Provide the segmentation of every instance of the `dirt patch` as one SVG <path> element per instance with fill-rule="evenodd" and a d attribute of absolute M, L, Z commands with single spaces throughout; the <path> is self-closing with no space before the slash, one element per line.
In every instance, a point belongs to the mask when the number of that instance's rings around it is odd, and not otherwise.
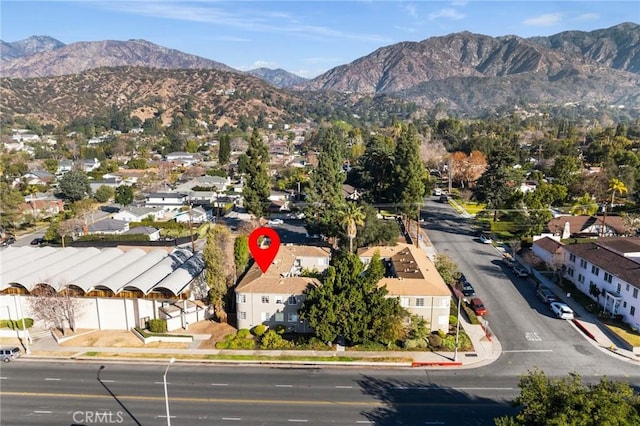
<path fill-rule="evenodd" d="M 215 349 L 215 343 L 224 340 L 225 337 L 230 334 L 234 334 L 238 331 L 236 328 L 226 323 L 219 323 L 212 321 L 202 321 L 196 324 L 201 324 L 202 329 L 203 331 L 197 334 L 210 334 L 211 338 L 205 340 L 199 345 L 198 349 Z M 189 331 L 193 333 L 191 324 L 189 327 Z"/>

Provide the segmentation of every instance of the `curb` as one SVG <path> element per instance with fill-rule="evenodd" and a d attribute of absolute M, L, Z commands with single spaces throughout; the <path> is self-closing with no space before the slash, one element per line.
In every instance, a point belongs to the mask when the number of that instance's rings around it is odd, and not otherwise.
<path fill-rule="evenodd" d="M 588 337 L 597 342 L 596 338 L 595 337 L 581 322 L 576 319 L 573 319 L 572 322 Z"/>

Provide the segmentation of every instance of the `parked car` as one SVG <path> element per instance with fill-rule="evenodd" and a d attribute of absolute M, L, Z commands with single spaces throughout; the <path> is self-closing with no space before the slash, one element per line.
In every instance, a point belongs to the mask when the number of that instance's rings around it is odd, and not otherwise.
<path fill-rule="evenodd" d="M 285 222 L 281 219 L 272 219 L 268 221 L 269 226 L 270 225 L 279 225 L 284 223 Z"/>
<path fill-rule="evenodd" d="M 524 269 L 518 266 L 514 266 L 513 271 L 516 276 L 524 278 L 529 276 L 529 273 Z"/>
<path fill-rule="evenodd" d="M 569 306 L 564 303 L 558 302 L 553 302 L 549 304 L 552 311 L 558 318 L 568 320 L 574 320 L 574 312 Z"/>
<path fill-rule="evenodd" d="M 536 292 L 536 296 L 545 303 L 549 304 L 553 302 L 556 302 L 557 300 L 554 293 L 548 288 L 543 286 L 540 286 Z"/>
<path fill-rule="evenodd" d="M 490 244 L 492 243 L 492 239 L 487 235 L 483 233 L 480 236 L 480 241 L 485 244 Z"/>
<path fill-rule="evenodd" d="M 20 348 L 15 346 L 11 347 L 4 347 L 4 346 L 0 348 L 0 358 L 3 362 L 7 363 L 19 357 L 20 357 L 21 353 Z"/>
<path fill-rule="evenodd" d="M 462 292 L 465 297 L 468 297 L 475 296 L 475 290 L 473 286 L 467 281 L 463 281 L 461 286 L 462 288 Z"/>
<path fill-rule="evenodd" d="M 35 246 L 36 245 L 40 245 L 44 243 L 44 239 L 39 237 L 38 238 L 34 238 L 30 243 L 30 244 Z"/>
<path fill-rule="evenodd" d="M 14 237 L 8 237 L 0 243 L 0 246 L 8 246 L 14 244 L 16 241 Z"/>
<path fill-rule="evenodd" d="M 487 310 L 480 298 L 472 298 L 470 302 L 470 305 L 475 314 L 479 316 L 483 316 L 487 314 Z"/>
<path fill-rule="evenodd" d="M 448 202 L 448 195 L 443 193 L 443 194 L 440 195 L 439 200 L 440 202 L 444 202 L 444 203 Z"/>
<path fill-rule="evenodd" d="M 433 195 L 437 196 L 441 196 L 442 194 L 443 193 L 441 188 L 435 188 L 433 192 Z"/>

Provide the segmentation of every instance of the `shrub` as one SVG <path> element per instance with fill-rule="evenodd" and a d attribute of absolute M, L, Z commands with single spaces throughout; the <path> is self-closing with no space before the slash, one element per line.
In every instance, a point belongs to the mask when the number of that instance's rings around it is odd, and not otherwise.
<path fill-rule="evenodd" d="M 404 347 L 407 349 L 425 348 L 429 345 L 425 339 L 409 339 L 405 341 L 404 342 Z"/>
<path fill-rule="evenodd" d="M 236 334 L 238 338 L 246 339 L 251 337 L 251 333 L 249 329 L 239 329 Z"/>
<path fill-rule="evenodd" d="M 267 330 L 267 326 L 266 326 L 263 324 L 259 324 L 252 329 L 252 334 L 257 337 L 260 337 L 264 335 Z"/>
<path fill-rule="evenodd" d="M 284 334 L 285 333 L 287 329 L 286 326 L 282 325 L 283 324 L 279 324 L 274 327 L 273 328 L 276 333 L 280 335 Z"/>
<path fill-rule="evenodd" d="M 166 320 L 162 319 L 149 319 L 148 322 L 147 326 L 150 332 L 155 333 L 166 333 L 167 331 L 167 324 Z"/>
<path fill-rule="evenodd" d="M 8 328 L 12 330 L 17 330 L 15 329 L 22 330 L 23 328 L 23 319 L 14 320 L 10 320 L 6 319 L 4 320 L 0 320 L 0 328 Z M 27 329 L 32 327 L 35 321 L 31 318 L 24 318 L 24 322 Z"/>
<path fill-rule="evenodd" d="M 429 337 L 429 346 L 433 348 L 438 348 L 442 346 L 443 340 L 438 334 L 431 334 Z"/>
<path fill-rule="evenodd" d="M 446 333 L 442 330 L 437 330 L 437 334 L 443 339 L 446 337 Z"/>
<path fill-rule="evenodd" d="M 263 335 L 260 341 L 259 345 L 261 349 L 270 349 L 274 350 L 285 349 L 290 349 L 294 347 L 293 343 L 286 340 L 279 334 L 276 330 L 270 329 Z"/>
<path fill-rule="evenodd" d="M 450 315 L 449 318 L 449 324 L 452 325 L 456 325 L 458 320 L 456 316 L 452 315 Z"/>

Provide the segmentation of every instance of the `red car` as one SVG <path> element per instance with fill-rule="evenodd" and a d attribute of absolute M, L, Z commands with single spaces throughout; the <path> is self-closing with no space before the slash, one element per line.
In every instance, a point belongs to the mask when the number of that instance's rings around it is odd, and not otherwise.
<path fill-rule="evenodd" d="M 480 316 L 484 316 L 487 314 L 487 310 L 480 298 L 472 298 L 470 302 L 470 305 L 476 315 Z"/>

